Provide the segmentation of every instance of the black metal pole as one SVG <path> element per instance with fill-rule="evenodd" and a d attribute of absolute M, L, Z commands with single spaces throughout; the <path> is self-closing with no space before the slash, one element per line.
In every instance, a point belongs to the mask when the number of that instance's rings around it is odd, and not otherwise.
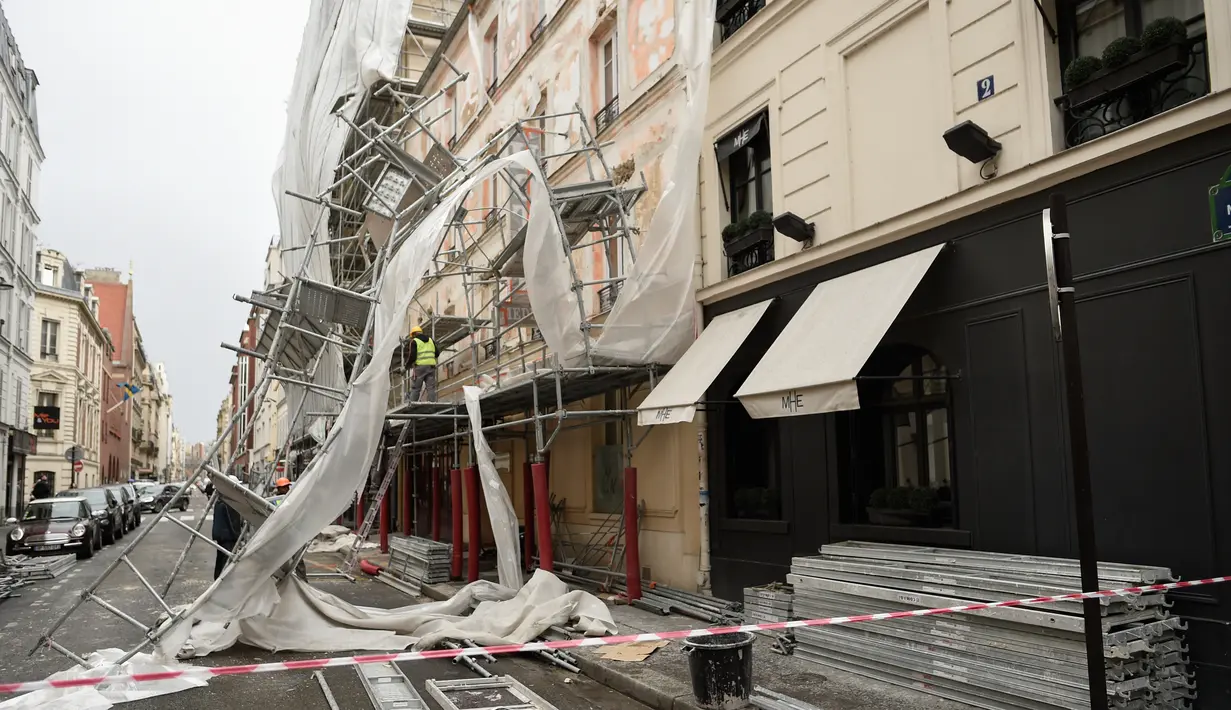
<path fill-rule="evenodd" d="M 1098 561 L 1082 375 L 1066 200 L 1060 193 L 1050 196 L 1050 217 L 1052 225 L 1052 244 L 1060 326 L 1061 356 L 1068 414 L 1068 426 L 1082 590 L 1088 592 L 1099 591 Z M 1084 599 L 1083 610 L 1091 710 L 1104 710 L 1108 709 L 1101 614 L 1098 599 Z"/>

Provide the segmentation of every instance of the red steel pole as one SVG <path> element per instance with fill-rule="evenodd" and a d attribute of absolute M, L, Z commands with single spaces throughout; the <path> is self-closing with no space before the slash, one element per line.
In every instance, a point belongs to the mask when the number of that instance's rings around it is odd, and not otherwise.
<path fill-rule="evenodd" d="M 439 467 L 435 465 L 430 472 L 431 524 L 431 535 L 433 541 L 440 541 L 440 499 L 439 482 L 441 471 Z"/>
<path fill-rule="evenodd" d="M 535 520 L 537 529 L 538 547 L 540 558 L 539 568 L 549 572 L 554 571 L 550 520 L 550 509 L 547 465 L 542 462 L 536 462 L 531 465 L 533 485 L 533 495 L 535 503 Z"/>
<path fill-rule="evenodd" d="M 638 528 L 638 513 L 637 468 L 628 466 L 624 471 L 624 511 L 625 533 L 625 550 L 627 594 L 630 601 L 641 598 L 641 569 L 639 551 Z"/>
<path fill-rule="evenodd" d="M 481 520 L 479 478 L 477 465 L 466 468 L 466 491 L 468 515 L 468 543 L 467 574 L 469 582 L 477 581 L 479 577 L 479 554 L 481 547 Z"/>
<path fill-rule="evenodd" d="M 388 553 L 389 549 L 389 542 L 391 503 L 390 496 L 387 494 L 381 498 L 379 515 L 380 543 L 380 549 L 382 553 Z"/>
<path fill-rule="evenodd" d="M 524 566 L 527 571 L 531 571 L 533 567 L 532 561 L 535 548 L 535 510 L 532 465 L 527 460 L 523 465 L 523 507 L 524 529 Z"/>
<path fill-rule="evenodd" d="M 452 554 L 451 569 L 451 577 L 456 579 L 461 577 L 462 573 L 463 525 L 462 484 L 461 469 L 450 469 Z"/>

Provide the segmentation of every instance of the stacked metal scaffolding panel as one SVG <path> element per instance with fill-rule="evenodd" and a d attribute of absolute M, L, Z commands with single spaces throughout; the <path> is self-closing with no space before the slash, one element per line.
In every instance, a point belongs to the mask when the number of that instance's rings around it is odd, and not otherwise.
<path fill-rule="evenodd" d="M 74 554 L 45 557 L 30 557 L 23 555 L 10 556 L 5 559 L 5 574 L 16 579 L 29 581 L 38 580 L 52 579 L 66 572 L 73 567 L 77 560 Z"/>
<path fill-rule="evenodd" d="M 1029 608 L 1013 607 L 858 624 L 800 628 L 794 633 L 799 643 L 794 654 L 812 661 L 992 710 L 1081 710 L 1090 707 L 1080 604 L 1060 604 Z M 1081 591 L 1077 560 L 867 543 L 847 543 L 824 546 L 819 556 L 794 558 L 788 580 L 794 587 L 794 615 L 803 618 L 825 618 L 1055 595 Z M 1169 613 L 1169 605 L 1161 592 L 1132 597 L 1100 598 L 1110 706 L 1117 709 L 1188 708 L 1197 694 L 1188 666 L 1183 622 Z M 1117 588 L 1173 580 L 1167 568 L 1099 563 L 1102 588 Z"/>
<path fill-rule="evenodd" d="M 794 595 L 791 586 L 779 583 L 775 583 L 756 587 L 744 588 L 744 618 L 746 623 L 756 624 L 789 621 L 792 617 Z"/>
<path fill-rule="evenodd" d="M 389 539 L 390 554 L 389 561 L 381 576 L 389 575 L 406 584 L 414 594 L 418 594 L 423 585 L 434 585 L 449 581 L 452 546 L 446 543 L 435 542 L 424 538 L 411 536 L 391 535 Z"/>

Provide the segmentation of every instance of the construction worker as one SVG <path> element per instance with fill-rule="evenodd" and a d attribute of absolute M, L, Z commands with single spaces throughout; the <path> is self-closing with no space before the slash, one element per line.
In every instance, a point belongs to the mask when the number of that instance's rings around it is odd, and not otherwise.
<path fill-rule="evenodd" d="M 276 495 L 286 495 L 289 491 L 291 487 L 291 482 L 286 476 L 278 479 L 275 483 Z"/>
<path fill-rule="evenodd" d="M 220 495 L 214 506 L 213 516 L 212 539 L 222 548 L 229 552 L 233 551 L 243 527 L 243 520 L 238 513 L 227 504 Z M 214 580 L 220 576 L 228 560 L 228 555 L 221 550 L 216 550 L 216 556 L 214 574 Z M 205 492 L 207 496 L 213 496 L 213 487 L 211 483 Z M 233 475 L 228 475 L 228 479 L 235 483 L 240 483 L 239 479 Z"/>
<path fill-rule="evenodd" d="M 409 358 L 413 364 L 411 390 L 408 396 L 408 402 L 418 402 L 423 391 L 426 387 L 426 401 L 435 403 L 437 394 L 436 372 L 437 360 L 437 351 L 435 342 L 424 333 L 422 327 L 415 326 L 410 330 Z"/>

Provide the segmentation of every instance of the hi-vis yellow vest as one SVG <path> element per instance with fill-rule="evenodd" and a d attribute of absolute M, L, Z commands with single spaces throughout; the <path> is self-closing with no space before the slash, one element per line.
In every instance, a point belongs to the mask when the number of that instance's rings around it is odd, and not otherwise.
<path fill-rule="evenodd" d="M 415 339 L 416 354 L 414 366 L 435 366 L 437 362 L 436 346 L 433 340 L 429 338 L 425 341 Z"/>

